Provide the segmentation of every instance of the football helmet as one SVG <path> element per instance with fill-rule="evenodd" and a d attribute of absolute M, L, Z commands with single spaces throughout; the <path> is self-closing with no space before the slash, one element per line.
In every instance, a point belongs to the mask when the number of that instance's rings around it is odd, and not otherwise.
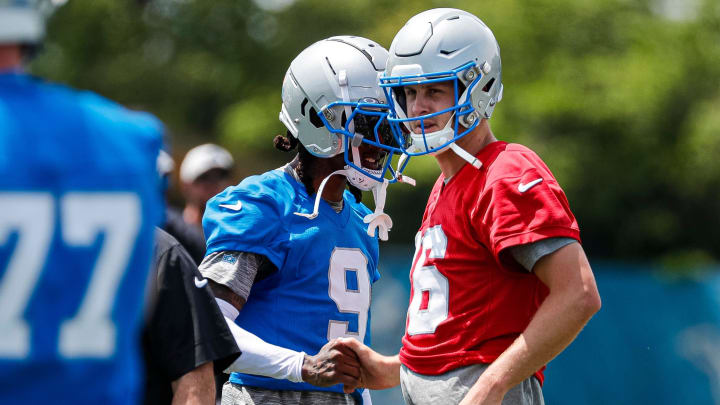
<path fill-rule="evenodd" d="M 462 10 L 447 8 L 427 10 L 411 18 L 395 37 L 391 45 L 386 70 L 379 80 L 390 105 L 389 121 L 395 135 L 400 139 L 409 132 L 410 140 L 401 146 L 402 151 L 411 156 L 437 153 L 449 147 L 462 156 L 462 150 L 453 143 L 470 132 L 479 124 L 480 120 L 490 118 L 497 102 L 501 100 L 503 92 L 501 77 L 501 62 L 498 44 L 492 32 L 479 18 Z M 438 82 L 451 82 L 454 90 L 454 104 L 445 110 L 410 118 L 406 109 L 404 86 L 428 84 Z M 432 132 L 425 132 L 424 120 L 448 112 L 453 112 L 444 129 Z M 410 130 L 410 121 L 414 121 L 422 131 L 416 134 Z"/>
<path fill-rule="evenodd" d="M 58 7 L 66 2 L 66 0 L 0 0 L 0 44 L 34 44 L 39 42 L 43 39 L 45 32 L 45 19 Z"/>
<path fill-rule="evenodd" d="M 315 43 L 304 50 L 292 61 L 283 81 L 281 111 L 279 117 L 290 133 L 314 156 L 328 158 L 343 153 L 348 170 L 346 176 L 351 183 L 362 190 L 368 190 L 384 180 L 386 173 L 391 172 L 390 182 L 398 181 L 390 165 L 392 152 L 401 153 L 387 120 L 388 108 L 384 92 L 378 87 L 378 76 L 385 70 L 388 53 L 384 48 L 372 40 L 355 36 L 335 36 Z M 358 149 L 362 143 L 370 144 L 382 150 L 384 157 L 380 162 L 372 162 L 374 167 L 363 167 Z"/>

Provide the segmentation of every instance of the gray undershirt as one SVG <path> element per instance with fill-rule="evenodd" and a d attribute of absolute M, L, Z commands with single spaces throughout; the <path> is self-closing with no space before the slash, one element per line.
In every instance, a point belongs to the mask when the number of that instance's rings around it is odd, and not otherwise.
<path fill-rule="evenodd" d="M 563 237 L 553 237 L 527 244 L 518 245 L 509 247 L 508 249 L 514 259 L 528 271 L 532 271 L 535 265 L 541 258 L 550 254 L 569 244 L 577 242 L 575 239 Z"/>

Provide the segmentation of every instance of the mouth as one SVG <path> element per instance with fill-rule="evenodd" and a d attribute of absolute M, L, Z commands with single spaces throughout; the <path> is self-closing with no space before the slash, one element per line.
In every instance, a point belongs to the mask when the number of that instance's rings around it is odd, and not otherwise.
<path fill-rule="evenodd" d="M 377 156 L 374 157 L 370 156 L 364 156 L 361 160 L 362 166 L 363 168 L 371 170 L 379 170 L 381 167 L 382 162 L 382 158 L 381 158 Z"/>
<path fill-rule="evenodd" d="M 424 124 L 424 132 L 427 133 L 433 132 L 437 129 L 434 129 L 438 126 L 433 122 L 425 121 Z M 412 132 L 416 134 L 422 134 L 423 132 L 423 126 L 421 126 L 419 122 L 413 122 L 411 125 Z"/>

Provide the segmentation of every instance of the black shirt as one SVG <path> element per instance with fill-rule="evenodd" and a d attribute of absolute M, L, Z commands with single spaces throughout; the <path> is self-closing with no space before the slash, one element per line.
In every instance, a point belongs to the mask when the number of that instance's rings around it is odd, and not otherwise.
<path fill-rule="evenodd" d="M 143 345 L 146 367 L 146 383 L 145 404 L 170 404 L 172 400 L 171 382 L 207 362 L 214 361 L 216 373 L 221 372 L 237 358 L 240 352 L 209 287 L 186 250 L 171 236 L 157 227 L 156 232 L 153 267 L 155 276 L 151 281 L 148 303 L 149 311 L 143 333 Z"/>
<path fill-rule="evenodd" d="M 162 227 L 165 231 L 175 238 L 187 251 L 198 266 L 201 263 L 205 255 L 206 248 L 206 244 L 202 230 L 196 226 L 186 223 L 183 218 L 182 212 L 175 208 L 168 207 L 166 211 L 165 223 Z"/>

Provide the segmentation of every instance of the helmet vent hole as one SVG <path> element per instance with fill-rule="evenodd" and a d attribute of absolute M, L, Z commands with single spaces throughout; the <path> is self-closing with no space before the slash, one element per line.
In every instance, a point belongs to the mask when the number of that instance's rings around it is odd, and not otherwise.
<path fill-rule="evenodd" d="M 311 107 L 309 111 L 309 117 L 310 121 L 316 128 L 320 128 L 324 126 L 324 124 L 322 120 L 319 116 L 317 112 L 314 107 Z"/>
<path fill-rule="evenodd" d="M 446 20 L 450 21 L 451 20 L 455 20 L 459 19 L 459 16 L 453 16 L 446 19 Z"/>
<path fill-rule="evenodd" d="M 487 93 L 489 93 L 495 81 L 495 78 L 493 78 L 483 87 L 483 91 Z"/>
<path fill-rule="evenodd" d="M 306 117 L 305 108 L 309 100 L 306 97 L 301 104 L 301 114 Z"/>

